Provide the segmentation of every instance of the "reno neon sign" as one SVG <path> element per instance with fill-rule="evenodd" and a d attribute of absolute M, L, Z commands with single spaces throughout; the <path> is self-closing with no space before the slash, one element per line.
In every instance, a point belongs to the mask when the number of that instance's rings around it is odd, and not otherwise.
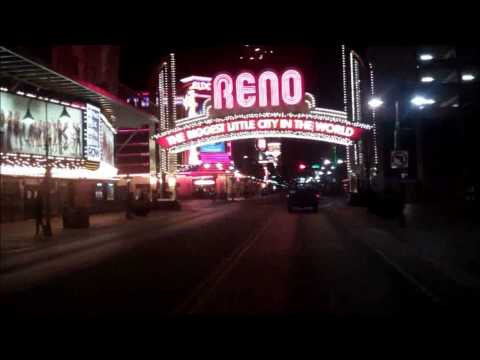
<path fill-rule="evenodd" d="M 242 72 L 234 79 L 231 75 L 225 73 L 219 74 L 214 78 L 212 87 L 213 91 L 213 108 L 216 110 L 221 110 L 237 108 L 248 108 L 257 107 L 262 108 L 284 106 L 292 106 L 300 104 L 303 100 L 304 96 L 304 85 L 303 78 L 300 72 L 294 69 L 288 69 L 279 76 L 275 72 L 268 70 L 263 72 L 257 77 L 249 72 Z"/>

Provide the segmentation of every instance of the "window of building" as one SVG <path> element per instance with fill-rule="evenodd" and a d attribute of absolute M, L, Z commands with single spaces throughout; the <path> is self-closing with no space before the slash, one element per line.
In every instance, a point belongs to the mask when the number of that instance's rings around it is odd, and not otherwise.
<path fill-rule="evenodd" d="M 95 199 L 98 200 L 103 200 L 103 184 L 101 183 L 97 183 L 95 193 Z"/>
<path fill-rule="evenodd" d="M 115 188 L 113 183 L 109 183 L 107 186 L 106 199 L 107 201 L 111 201 L 114 200 L 114 190 Z"/>

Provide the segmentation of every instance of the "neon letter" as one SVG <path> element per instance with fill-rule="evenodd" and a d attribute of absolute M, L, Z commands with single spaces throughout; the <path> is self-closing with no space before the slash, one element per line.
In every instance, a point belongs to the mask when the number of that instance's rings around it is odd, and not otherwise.
<path fill-rule="evenodd" d="M 260 75 L 258 79 L 258 83 L 259 93 L 258 92 L 259 100 L 259 106 L 264 107 L 268 106 L 268 100 L 267 81 L 270 81 L 271 106 L 279 106 L 279 87 L 278 76 L 274 72 L 270 71 L 265 71 Z"/>
<path fill-rule="evenodd" d="M 283 102 L 287 105 L 296 105 L 301 101 L 303 96 L 302 91 L 303 86 L 302 82 L 302 78 L 299 72 L 295 70 L 291 69 L 284 72 L 282 76 L 282 96 Z M 293 80 L 293 94 L 291 94 L 292 90 L 290 84 Z"/>
<path fill-rule="evenodd" d="M 252 106 L 255 104 L 256 98 L 255 94 L 256 92 L 255 81 L 255 77 L 251 74 L 246 72 L 238 75 L 236 81 L 236 99 L 239 106 L 247 108 Z"/>
<path fill-rule="evenodd" d="M 234 106 L 234 100 L 232 95 L 233 87 L 233 80 L 229 75 L 225 74 L 220 74 L 215 77 L 213 83 L 213 87 L 214 109 L 223 109 L 223 99 L 225 99 L 225 107 L 228 109 L 232 109 Z"/>

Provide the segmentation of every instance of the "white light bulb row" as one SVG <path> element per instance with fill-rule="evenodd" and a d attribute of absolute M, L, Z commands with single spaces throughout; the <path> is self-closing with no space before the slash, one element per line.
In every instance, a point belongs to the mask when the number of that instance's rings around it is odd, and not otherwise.
<path fill-rule="evenodd" d="M 350 148 L 348 148 L 350 147 L 346 148 L 346 156 L 347 170 L 350 174 L 351 171 L 351 167 L 350 156 Z"/>
<path fill-rule="evenodd" d="M 372 129 L 374 145 L 374 164 L 378 166 L 378 151 L 377 134 L 376 125 L 375 108 L 373 108 L 372 111 L 372 123 L 373 127 Z M 370 71 L 371 93 L 372 99 L 375 95 L 375 91 L 374 74 L 373 64 L 369 62 Z"/>
<path fill-rule="evenodd" d="M 352 116 L 352 120 L 354 123 L 357 119 L 356 114 L 355 100 L 354 87 L 354 77 L 353 58 L 353 51 L 350 51 L 350 77 L 351 97 Z"/>
<path fill-rule="evenodd" d="M 348 104 L 347 97 L 347 80 L 346 75 L 347 77 L 346 68 L 346 56 L 345 45 L 342 45 L 342 70 L 343 90 L 344 110 L 346 113 L 347 111 L 347 102 Z"/>
<path fill-rule="evenodd" d="M 305 96 L 306 96 L 310 97 L 310 101 L 312 105 L 312 108 L 315 108 L 316 106 L 316 102 L 315 98 L 311 93 L 305 92 Z"/>
<path fill-rule="evenodd" d="M 170 53 L 171 69 L 171 91 L 173 102 L 176 97 L 176 72 L 175 57 L 174 53 Z M 175 105 L 173 105 L 172 112 L 172 124 L 175 124 L 176 118 L 176 109 Z"/>
<path fill-rule="evenodd" d="M 271 137 L 284 137 L 285 133 L 278 131 L 255 131 L 253 132 L 249 131 L 247 132 L 240 132 L 230 136 L 215 135 L 210 137 L 203 138 L 200 140 L 192 141 L 187 144 L 183 144 L 169 148 L 169 152 L 176 153 L 182 152 L 194 146 L 198 146 L 210 143 L 214 143 L 220 141 L 227 141 L 251 138 L 256 138 L 268 136 Z M 289 137 L 311 140 L 320 140 L 331 143 L 348 146 L 352 146 L 353 142 L 352 140 L 332 135 L 323 134 L 298 131 L 294 131 Z"/>
<path fill-rule="evenodd" d="M 53 103 L 76 108 L 84 110 L 86 110 L 86 106 L 81 106 L 72 103 L 46 97 L 39 96 L 31 93 L 27 93 L 20 91 L 16 91 L 16 94 L 22 96 L 39 100 Z M 8 92 L 7 88 L 1 87 L 3 88 L 0 88 L 1 91 Z"/>
<path fill-rule="evenodd" d="M 361 123 L 353 123 L 347 120 L 335 118 L 336 117 L 324 117 L 313 114 L 314 115 L 306 114 L 297 114 L 271 113 L 270 116 L 261 113 L 259 114 L 245 114 L 229 115 L 223 118 L 205 119 L 201 119 L 193 123 L 191 123 L 153 135 L 151 136 L 155 139 L 159 137 L 168 135 L 183 130 L 185 130 L 201 126 L 232 121 L 240 119 L 244 120 L 248 119 L 269 118 L 279 118 L 302 119 L 307 119 L 321 121 L 325 121 L 348 126 L 353 126 L 368 130 L 372 129 L 372 125 Z"/>

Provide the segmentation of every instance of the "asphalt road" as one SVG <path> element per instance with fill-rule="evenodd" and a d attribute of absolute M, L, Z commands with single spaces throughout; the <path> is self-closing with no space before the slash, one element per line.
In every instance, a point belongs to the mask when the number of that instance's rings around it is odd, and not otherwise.
<path fill-rule="evenodd" d="M 15 284 L 24 289 L 4 291 L 0 300 L 2 319 L 82 319 L 156 319 L 188 316 L 274 316 L 283 315 L 316 316 L 328 318 L 396 318 L 436 316 L 458 304 L 466 293 L 459 285 L 420 260 L 399 251 L 389 236 L 359 209 L 346 206 L 341 199 L 323 198 L 318 213 L 304 212 L 288 213 L 284 197 L 275 196 L 267 198 L 243 201 L 214 208 L 192 217 L 178 215 L 178 221 L 167 224 L 156 223 L 154 214 L 147 220 L 123 227 L 111 232 L 106 240 L 49 260 L 16 268 L 0 276 L 13 289 Z M 37 279 L 28 283 L 25 279 Z"/>

